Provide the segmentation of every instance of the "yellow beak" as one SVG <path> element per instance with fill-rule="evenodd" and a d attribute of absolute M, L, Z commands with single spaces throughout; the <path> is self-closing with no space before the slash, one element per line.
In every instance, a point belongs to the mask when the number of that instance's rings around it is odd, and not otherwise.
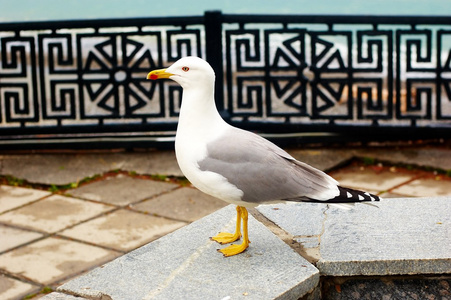
<path fill-rule="evenodd" d="M 148 79 L 154 80 L 168 78 L 174 74 L 167 72 L 166 73 L 166 69 L 160 69 L 158 70 L 154 70 L 148 73 L 147 78 Z"/>

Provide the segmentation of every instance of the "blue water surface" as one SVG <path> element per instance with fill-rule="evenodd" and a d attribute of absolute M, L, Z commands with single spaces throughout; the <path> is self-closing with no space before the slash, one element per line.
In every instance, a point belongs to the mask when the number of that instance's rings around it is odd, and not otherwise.
<path fill-rule="evenodd" d="M 224 13 L 237 14 L 298 14 L 381 15 L 414 15 L 451 16 L 451 0 L 284 0 L 280 1 L 270 0 L 261 1 L 253 0 L 223 0 L 219 1 L 209 0 L 38 0 L 0 0 L 0 22 L 10 22 L 50 20 L 94 19 L 173 16 L 184 16 L 201 15 L 207 10 L 220 10 Z"/>

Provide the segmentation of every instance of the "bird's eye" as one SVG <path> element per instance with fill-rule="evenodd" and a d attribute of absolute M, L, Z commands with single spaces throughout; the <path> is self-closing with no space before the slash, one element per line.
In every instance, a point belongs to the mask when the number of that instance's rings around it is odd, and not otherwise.
<path fill-rule="evenodd" d="M 185 66 L 181 68 L 183 69 L 182 70 L 185 72 L 189 71 L 189 67 Z"/>

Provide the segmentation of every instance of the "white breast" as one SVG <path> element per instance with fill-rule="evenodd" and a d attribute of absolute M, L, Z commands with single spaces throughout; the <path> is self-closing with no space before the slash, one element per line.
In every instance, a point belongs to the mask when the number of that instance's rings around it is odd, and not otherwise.
<path fill-rule="evenodd" d="M 218 138 L 226 128 L 223 126 L 212 126 L 200 128 L 196 130 L 190 130 L 194 127 L 188 127 L 188 129 L 181 127 L 179 122 L 179 127 L 177 132 L 175 146 L 177 160 L 181 170 L 187 179 L 197 188 L 205 193 L 230 203 L 242 205 L 241 200 L 244 193 L 235 186 L 228 182 L 226 178 L 217 173 L 206 171 L 201 171 L 199 167 L 198 162 L 205 158 L 208 154 L 207 149 L 207 143 L 215 138 Z"/>

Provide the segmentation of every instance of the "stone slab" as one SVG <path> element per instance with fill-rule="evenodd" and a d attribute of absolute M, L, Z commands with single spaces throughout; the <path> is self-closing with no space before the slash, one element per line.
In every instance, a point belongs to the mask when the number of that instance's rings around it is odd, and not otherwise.
<path fill-rule="evenodd" d="M 0 268 L 4 269 L 11 273 L 26 277 L 38 283 L 48 285 L 65 278 L 76 275 L 93 267 L 106 262 L 120 255 L 120 253 L 85 244 L 53 237 L 45 239 L 11 251 L 4 254 L 0 255 Z"/>
<path fill-rule="evenodd" d="M 354 157 L 358 157 L 362 158 L 366 157 L 389 162 L 395 164 L 400 164 L 415 165 L 423 167 L 431 167 L 444 170 L 451 170 L 451 150 L 444 147 L 382 147 L 360 148 L 360 147 L 344 149 L 309 149 L 305 150 L 295 149 L 287 149 L 287 151 L 297 159 L 312 165 L 322 170 L 329 170 L 347 162 Z"/>
<path fill-rule="evenodd" d="M 239 255 L 226 258 L 215 250 L 222 247 L 208 238 L 220 231 L 234 231 L 236 210 L 234 206 L 230 205 L 185 227 L 142 247 L 84 275 L 66 283 L 57 289 L 60 292 L 87 297 L 103 295 L 107 299 L 142 299 L 297 299 L 312 290 L 319 283 L 319 271 L 272 233 L 263 225 L 250 216 L 249 223 L 251 244 L 247 251 Z"/>
<path fill-rule="evenodd" d="M 110 177 L 104 180 L 94 182 L 69 191 L 70 194 L 76 197 L 118 205 L 124 206 L 133 203 L 141 201 L 172 190 L 178 187 L 178 185 L 171 183 L 136 178 L 120 175 L 115 177 Z"/>
<path fill-rule="evenodd" d="M 344 164 L 353 158 L 355 154 L 353 151 L 338 149 L 309 149 L 305 150 L 293 149 L 286 149 L 293 157 L 312 166 L 321 170 L 326 171 L 330 170 Z"/>
<path fill-rule="evenodd" d="M 52 194 L 49 192 L 38 190 L 19 187 L 0 185 L 0 213 L 19 207 L 26 204 L 37 200 Z"/>
<path fill-rule="evenodd" d="M 0 253 L 16 247 L 21 245 L 39 238 L 43 236 L 42 234 L 10 227 L 0 224 Z"/>
<path fill-rule="evenodd" d="M 112 248 L 121 251 L 129 251 L 177 229 L 187 224 L 186 223 L 143 214 L 125 210 L 119 210 L 94 219 L 61 232 L 61 235 L 80 240 L 95 244 Z"/>
<path fill-rule="evenodd" d="M 295 237 L 306 236 L 319 236 L 323 230 L 323 220 L 325 216 L 324 212 L 328 209 L 326 205 L 314 203 L 284 203 L 269 205 L 260 205 L 256 209 L 277 225 Z"/>
<path fill-rule="evenodd" d="M 352 150 L 357 157 L 369 157 L 384 161 L 387 161 L 396 164 L 408 164 L 426 167 L 431 167 L 444 170 L 451 170 L 451 150 L 444 147 L 399 147 L 395 148 L 387 147 L 381 148 L 370 148 L 356 149 Z"/>
<path fill-rule="evenodd" d="M 451 180 L 438 180 L 431 178 L 419 178 L 399 187 L 392 190 L 392 192 L 406 195 L 416 197 L 446 196 L 451 196 Z"/>
<path fill-rule="evenodd" d="M 408 274 L 434 274 L 451 273 L 451 230 L 451 202 L 449 198 L 410 198 L 400 199 L 392 198 L 385 200 L 379 204 L 379 208 L 363 205 L 356 205 L 355 209 L 345 213 L 336 209 L 328 210 L 325 225 L 325 231 L 321 238 L 321 259 L 318 266 L 325 275 L 385 275 Z"/>
<path fill-rule="evenodd" d="M 38 291 L 41 288 L 12 278 L 7 277 L 0 273 L 0 299 L 6 299 L 4 300 L 13 299 L 21 299 L 28 294 Z"/>
<path fill-rule="evenodd" d="M 290 210 L 298 210 L 298 213 L 292 212 L 293 217 L 288 218 L 283 214 L 268 213 L 268 209 L 258 209 L 261 213 L 293 235 L 307 235 L 312 233 L 306 222 L 313 222 L 313 227 L 322 222 L 324 229 L 320 236 L 320 259 L 317 265 L 322 274 L 333 276 L 417 274 L 436 274 L 451 273 L 451 213 L 451 199 L 447 197 L 432 197 L 428 198 L 396 198 L 386 199 L 378 203 L 378 208 L 372 206 L 359 204 L 349 211 L 331 207 L 326 210 L 319 220 L 312 220 L 308 209 L 301 204 L 285 204 L 290 206 Z"/>
<path fill-rule="evenodd" d="M 113 209 L 113 207 L 101 204 L 88 202 L 73 198 L 59 195 L 53 195 L 47 198 L 31 204 L 0 215 L 0 221 L 9 224 L 26 227 L 27 228 L 46 232 L 53 233 Z"/>
<path fill-rule="evenodd" d="M 339 182 L 341 186 L 364 190 L 370 192 L 377 192 L 386 191 L 411 180 L 414 178 L 414 174 L 406 174 L 385 170 L 380 172 L 376 172 L 370 168 L 354 166 L 349 167 L 332 173 L 331 176 Z"/>
<path fill-rule="evenodd" d="M 154 198 L 132 206 L 133 209 L 141 211 L 159 216 L 191 222 L 201 218 L 227 205 L 227 203 L 204 193 L 194 188 L 188 187 L 182 187 L 170 193 L 167 193 Z"/>
<path fill-rule="evenodd" d="M 61 185 L 76 182 L 88 177 L 114 170 L 134 171 L 140 174 L 158 174 L 176 176 L 183 176 L 177 164 L 174 151 L 150 151 L 143 153 L 94 153 L 58 154 L 0 155 L 0 174 L 5 175 L 9 175 L 35 183 Z"/>

